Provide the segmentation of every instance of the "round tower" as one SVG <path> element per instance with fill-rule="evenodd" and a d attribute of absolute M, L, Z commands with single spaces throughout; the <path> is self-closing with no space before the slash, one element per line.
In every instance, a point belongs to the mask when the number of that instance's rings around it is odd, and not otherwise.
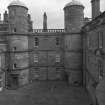
<path fill-rule="evenodd" d="M 76 85 L 81 85 L 82 83 L 82 58 L 83 60 L 82 55 L 82 35 L 79 33 L 84 23 L 83 18 L 84 20 L 84 15 L 83 11 L 84 7 L 80 2 L 73 0 L 73 1 L 69 3 L 64 7 L 65 19 L 65 30 L 66 32 L 64 36 L 64 42 L 65 48 L 64 46 L 65 52 L 65 62 L 64 60 L 65 66 L 65 70 L 68 76 L 68 80 L 69 84 Z"/>
<path fill-rule="evenodd" d="M 81 2 L 73 0 L 71 0 L 73 1 L 65 5 L 64 10 L 64 17 L 65 21 L 64 19 L 65 24 L 64 22 L 65 27 L 65 31 L 70 32 L 79 32 L 82 26 L 83 26 L 84 14 L 83 9 L 84 11 L 84 7 Z"/>
<path fill-rule="evenodd" d="M 18 0 L 11 2 L 9 6 L 8 5 L 9 13 L 9 32 L 12 33 L 8 36 L 7 40 L 8 38 L 8 49 L 10 53 L 9 52 L 9 56 L 8 58 L 10 63 L 9 64 L 9 70 L 7 80 L 9 81 L 7 85 L 8 85 L 8 87 L 12 88 L 16 88 L 20 86 L 28 83 L 29 81 L 29 67 L 28 50 L 28 36 L 27 36 L 24 34 L 28 32 L 28 8 L 23 4 L 25 3 L 23 3 Z"/>
<path fill-rule="evenodd" d="M 28 32 L 28 26 L 27 15 L 28 9 L 26 5 L 18 0 L 14 0 L 16 1 L 11 2 L 8 7 L 9 13 L 9 18 L 10 28 L 10 32 L 14 32 L 23 33 Z"/>

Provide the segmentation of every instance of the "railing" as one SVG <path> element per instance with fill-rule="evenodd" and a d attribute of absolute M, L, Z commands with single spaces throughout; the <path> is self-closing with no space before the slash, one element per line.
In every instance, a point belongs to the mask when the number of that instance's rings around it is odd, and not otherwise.
<path fill-rule="evenodd" d="M 49 29 L 45 30 L 41 29 L 33 29 L 34 34 L 35 33 L 39 33 L 46 32 L 51 33 L 56 32 L 54 33 L 59 32 L 61 33 L 66 31 L 63 29 Z"/>

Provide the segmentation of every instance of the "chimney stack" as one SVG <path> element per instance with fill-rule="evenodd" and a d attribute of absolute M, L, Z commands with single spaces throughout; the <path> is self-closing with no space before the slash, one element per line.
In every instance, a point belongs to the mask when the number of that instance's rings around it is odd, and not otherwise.
<path fill-rule="evenodd" d="M 8 22 L 8 15 L 7 11 L 5 11 L 4 16 L 4 22 Z"/>
<path fill-rule="evenodd" d="M 99 15 L 100 15 L 100 0 L 91 0 L 92 10 L 92 19 L 93 19 Z"/>
<path fill-rule="evenodd" d="M 46 12 L 44 12 L 43 19 L 43 31 L 46 32 L 47 30 L 47 17 Z"/>

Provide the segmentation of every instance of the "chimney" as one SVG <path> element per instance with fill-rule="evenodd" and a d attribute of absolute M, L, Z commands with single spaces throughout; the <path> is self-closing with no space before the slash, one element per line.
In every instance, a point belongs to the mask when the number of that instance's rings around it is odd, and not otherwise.
<path fill-rule="evenodd" d="M 4 16 L 4 22 L 8 22 L 8 15 L 7 11 L 5 11 Z"/>
<path fill-rule="evenodd" d="M 100 0 L 91 0 L 92 10 L 92 19 L 93 19 L 99 15 L 100 15 Z"/>
<path fill-rule="evenodd" d="M 46 32 L 47 30 L 47 17 L 46 12 L 44 12 L 43 19 L 43 31 Z"/>

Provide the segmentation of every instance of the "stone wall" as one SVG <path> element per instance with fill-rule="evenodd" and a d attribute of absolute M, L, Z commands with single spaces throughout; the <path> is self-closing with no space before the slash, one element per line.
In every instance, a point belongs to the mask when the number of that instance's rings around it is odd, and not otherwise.
<path fill-rule="evenodd" d="M 64 57 L 63 52 L 62 46 L 63 47 L 62 35 L 60 33 L 56 34 L 58 33 L 41 33 L 38 35 L 39 34 L 34 34 L 34 36 L 29 38 L 29 45 L 32 50 L 33 48 L 33 52 L 30 52 L 30 64 L 32 67 L 30 72 L 31 72 L 30 74 L 32 78 L 29 79 L 35 80 L 33 79 L 42 80 L 63 80 L 64 65 L 63 64 L 64 60 L 63 62 Z M 39 45 L 37 46 L 35 46 L 35 38 L 37 37 L 39 41 Z M 56 62 L 56 55 L 59 55 L 60 57 L 60 62 Z M 38 58 L 38 62 L 34 62 L 34 57 L 36 54 Z M 56 38 L 60 39 L 59 40 L 59 45 L 56 45 Z"/>
<path fill-rule="evenodd" d="M 81 85 L 82 83 L 82 36 L 79 34 L 74 33 L 76 34 L 70 34 L 70 33 L 66 35 L 65 34 L 65 39 L 64 37 L 65 43 L 64 47 L 65 53 L 64 57 L 65 56 L 64 62 L 65 70 L 67 73 L 69 81 L 69 84 L 74 85 Z"/>
<path fill-rule="evenodd" d="M 104 57 L 105 53 L 105 40 L 104 42 L 105 36 L 104 37 L 105 31 L 105 23 L 104 21 L 105 13 L 102 14 L 98 17 L 92 21 L 87 24 L 83 29 L 84 29 L 83 32 L 84 33 L 83 36 L 85 40 L 83 44 L 85 45 L 84 48 L 84 62 L 83 60 L 84 64 L 84 71 L 83 71 L 85 75 L 84 78 L 85 82 L 84 82 L 86 87 L 89 92 L 93 105 L 97 105 L 95 104 L 99 101 L 98 100 L 96 97 L 96 90 L 98 83 L 99 85 L 101 81 L 102 81 L 105 76 L 105 61 Z"/>

